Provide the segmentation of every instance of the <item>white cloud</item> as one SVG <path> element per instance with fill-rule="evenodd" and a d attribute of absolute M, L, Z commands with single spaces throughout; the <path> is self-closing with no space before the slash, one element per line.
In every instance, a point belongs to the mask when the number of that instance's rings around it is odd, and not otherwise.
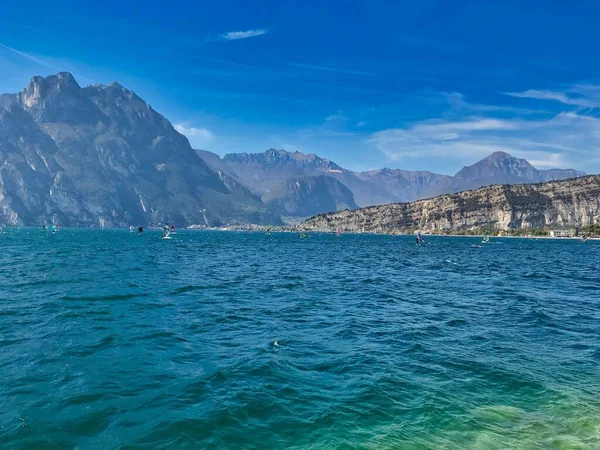
<path fill-rule="evenodd" d="M 455 122 L 431 121 L 429 122 L 418 124 L 414 127 L 417 131 L 434 135 L 441 135 L 445 136 L 448 133 L 455 134 L 459 132 L 472 132 L 484 130 L 502 130 L 513 129 L 515 128 L 515 124 L 509 121 L 489 118 L 473 118 L 467 121 Z"/>
<path fill-rule="evenodd" d="M 600 107 L 600 89 L 598 86 L 580 85 L 576 85 L 563 92 L 559 91 L 539 90 L 531 89 L 521 92 L 509 92 L 505 94 L 513 97 L 552 101 L 560 102 L 566 105 L 588 108 L 593 108 Z"/>
<path fill-rule="evenodd" d="M 189 127 L 183 124 L 174 124 L 174 128 L 180 133 L 187 137 L 193 147 L 197 149 L 206 149 L 206 146 L 210 145 L 215 139 L 215 135 L 209 130 L 205 128 Z"/>
<path fill-rule="evenodd" d="M 233 31 L 227 32 L 221 35 L 221 38 L 225 40 L 237 40 L 250 38 L 260 36 L 265 34 L 269 31 L 266 29 L 254 29 L 256 30 L 237 31 Z"/>
<path fill-rule="evenodd" d="M 348 119 L 348 117 L 338 112 L 338 113 L 328 116 L 325 119 L 326 122 L 334 122 L 347 121 Z"/>
<path fill-rule="evenodd" d="M 592 169 L 589 162 L 600 162 L 600 119 L 571 112 L 563 112 L 548 119 L 528 120 L 517 118 L 506 120 L 479 117 L 460 121 L 446 120 L 426 121 L 404 128 L 397 128 L 382 130 L 371 135 L 367 141 L 392 161 L 405 161 L 418 158 L 432 158 L 445 160 L 447 164 L 455 167 L 486 156 L 495 151 L 506 151 L 514 156 L 527 159 L 535 166 L 542 168 L 558 167 L 563 168 L 574 167 L 591 173 Z"/>

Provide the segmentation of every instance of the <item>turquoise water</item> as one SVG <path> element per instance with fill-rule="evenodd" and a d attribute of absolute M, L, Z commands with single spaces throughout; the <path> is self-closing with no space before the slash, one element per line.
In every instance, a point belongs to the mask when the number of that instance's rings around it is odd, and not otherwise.
<path fill-rule="evenodd" d="M 170 240 L 162 240 L 158 231 L 139 236 L 121 231 L 61 230 L 56 236 L 33 229 L 10 229 L 0 236 L 0 445 L 1 449 L 87 448 L 118 449 L 150 448 L 439 449 L 600 449 L 600 242 L 511 239 L 492 239 L 492 243 L 475 247 L 481 238 L 428 238 L 428 246 L 415 246 L 413 237 L 311 234 L 304 240 L 294 234 L 232 233 L 181 231 Z"/>

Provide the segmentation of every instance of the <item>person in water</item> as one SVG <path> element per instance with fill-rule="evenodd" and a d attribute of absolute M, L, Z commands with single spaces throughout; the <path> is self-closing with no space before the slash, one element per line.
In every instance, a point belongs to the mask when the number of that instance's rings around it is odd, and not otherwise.
<path fill-rule="evenodd" d="M 138 234 L 142 234 L 144 231 L 142 226 L 139 226 L 137 230 Z"/>
<path fill-rule="evenodd" d="M 171 232 L 175 232 L 175 228 L 174 225 L 171 225 Z"/>

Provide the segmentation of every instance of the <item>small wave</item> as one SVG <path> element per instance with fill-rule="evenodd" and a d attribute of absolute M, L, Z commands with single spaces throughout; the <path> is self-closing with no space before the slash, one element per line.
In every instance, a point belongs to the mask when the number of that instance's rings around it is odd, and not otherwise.
<path fill-rule="evenodd" d="M 453 319 L 449 321 L 445 324 L 451 327 L 455 327 L 468 324 L 468 321 L 467 321 L 463 319 Z"/>
<path fill-rule="evenodd" d="M 521 278 L 532 279 L 544 279 L 548 280 L 552 279 L 552 276 L 551 276 L 546 273 L 532 272 L 529 272 L 521 274 Z"/>
<path fill-rule="evenodd" d="M 576 287 L 579 289 L 590 290 L 600 290 L 600 286 L 586 285 L 581 285 Z"/>
<path fill-rule="evenodd" d="M 408 349 L 404 351 L 405 354 L 422 353 L 423 353 L 427 351 L 425 347 L 419 343 L 416 343 Z"/>
<path fill-rule="evenodd" d="M 100 400 L 105 396 L 101 393 L 96 394 L 88 394 L 71 397 L 64 402 L 63 405 L 66 406 L 85 404 L 93 403 L 94 402 Z"/>
<path fill-rule="evenodd" d="M 178 295 L 190 292 L 206 289 L 208 288 L 207 286 L 195 285 L 188 285 L 176 289 L 171 292 L 170 295 Z"/>
<path fill-rule="evenodd" d="M 101 296 L 78 296 L 66 295 L 59 297 L 59 300 L 72 301 L 109 301 L 128 300 L 141 297 L 145 297 L 148 295 L 146 293 L 132 294 L 117 294 Z"/>

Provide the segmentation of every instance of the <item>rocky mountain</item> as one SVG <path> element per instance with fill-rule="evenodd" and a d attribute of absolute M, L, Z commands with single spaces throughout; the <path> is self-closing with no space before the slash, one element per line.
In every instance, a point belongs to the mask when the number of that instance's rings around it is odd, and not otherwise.
<path fill-rule="evenodd" d="M 533 183 L 565 179 L 583 176 L 586 174 L 570 169 L 554 169 L 547 171 L 539 170 L 535 168 L 526 160 L 513 157 L 507 153 L 503 152 L 495 152 L 473 165 L 464 167 L 454 176 L 453 189 L 456 191 L 475 188 L 490 184 Z"/>
<path fill-rule="evenodd" d="M 576 177 L 584 174 L 571 170 L 539 171 L 526 161 L 498 152 L 471 166 L 466 167 L 453 177 L 429 172 L 386 169 L 364 172 L 353 172 L 317 155 L 273 149 L 257 154 L 229 154 L 222 158 L 212 153 L 191 148 L 187 139 L 176 131 L 168 121 L 134 93 L 117 83 L 80 87 L 70 74 L 64 72 L 45 78 L 35 76 L 21 93 L 0 95 L 0 222 L 34 225 L 53 222 L 81 226 L 117 226 L 168 221 L 183 225 L 204 222 L 205 215 L 211 225 L 234 223 L 279 224 L 279 214 L 295 217 L 368 205 L 410 201 L 495 183 L 530 183 Z"/>
<path fill-rule="evenodd" d="M 228 174 L 215 172 L 194 152 L 186 138 L 177 132 L 168 121 L 133 92 L 116 83 L 81 88 L 70 73 L 63 72 L 46 78 L 34 77 L 21 93 L 0 95 L 0 221 L 13 224 L 37 225 L 54 222 L 75 226 L 118 226 L 168 221 L 180 224 L 204 223 L 205 214 L 210 224 L 237 223 L 280 223 L 280 218 L 266 207 L 259 198 Z"/>
<path fill-rule="evenodd" d="M 358 208 L 351 191 L 343 184 L 334 178 L 323 175 L 289 179 L 268 189 L 262 197 L 263 201 L 277 212 L 283 216 L 300 217 L 306 217 L 326 211 L 340 211 L 346 209 L 354 209 Z"/>
<path fill-rule="evenodd" d="M 600 224 L 600 174 L 567 180 L 535 184 L 503 185 L 494 185 L 409 203 L 399 203 L 362 208 L 354 211 L 346 211 L 330 214 L 321 214 L 310 219 L 301 225 L 301 229 L 317 231 L 333 231 L 339 227 L 345 231 L 392 232 L 411 232 L 415 230 L 434 232 L 442 232 L 487 227 L 502 230 L 521 228 L 541 228 L 547 226 L 580 226 Z"/>
<path fill-rule="evenodd" d="M 270 149 L 263 153 L 248 153 L 228 154 L 223 157 L 222 163 L 227 165 L 235 176 L 260 196 L 274 186 L 291 179 L 306 176 L 314 176 L 322 174 L 329 174 L 340 173 L 344 170 L 336 164 L 326 159 L 313 154 L 304 154 L 297 151 L 292 153 L 284 150 Z"/>
<path fill-rule="evenodd" d="M 420 198 L 425 198 L 434 196 L 452 189 L 452 177 L 425 171 L 410 171 L 404 170 L 383 168 L 385 169 L 357 173 L 356 176 L 361 180 L 371 186 L 381 187 L 387 193 L 389 202 L 400 202 L 411 201 Z"/>
<path fill-rule="evenodd" d="M 325 175 L 336 179 L 348 187 L 353 193 L 356 203 L 361 206 L 410 201 L 479 187 L 492 184 L 513 183 L 534 183 L 571 178 L 585 175 L 584 173 L 569 169 L 538 170 L 525 160 L 516 158 L 504 152 L 497 152 L 470 166 L 466 166 L 454 176 L 443 175 L 425 171 L 411 171 L 387 168 L 363 172 L 354 172 L 344 168 L 329 160 L 313 154 L 291 153 L 284 150 L 270 149 L 264 153 L 248 154 L 249 153 L 229 154 L 222 159 L 213 154 L 207 155 L 205 159 L 214 168 L 218 168 L 228 173 L 255 193 L 262 196 L 266 191 L 289 180 L 303 176 Z"/>
<path fill-rule="evenodd" d="M 338 179 L 346 181 L 350 178 L 355 179 L 354 175 L 330 161 L 312 154 L 308 155 L 298 152 L 291 153 L 283 150 L 270 149 L 264 153 L 254 154 L 243 153 L 226 155 L 222 158 L 212 152 L 196 150 L 198 154 L 213 170 L 230 175 L 233 179 L 246 186 L 260 197 L 273 211 L 290 218 L 307 217 L 320 212 L 336 211 L 348 208 L 357 208 L 352 191 Z M 360 183 L 360 179 L 350 180 L 349 185 L 354 186 L 353 181 Z"/>

